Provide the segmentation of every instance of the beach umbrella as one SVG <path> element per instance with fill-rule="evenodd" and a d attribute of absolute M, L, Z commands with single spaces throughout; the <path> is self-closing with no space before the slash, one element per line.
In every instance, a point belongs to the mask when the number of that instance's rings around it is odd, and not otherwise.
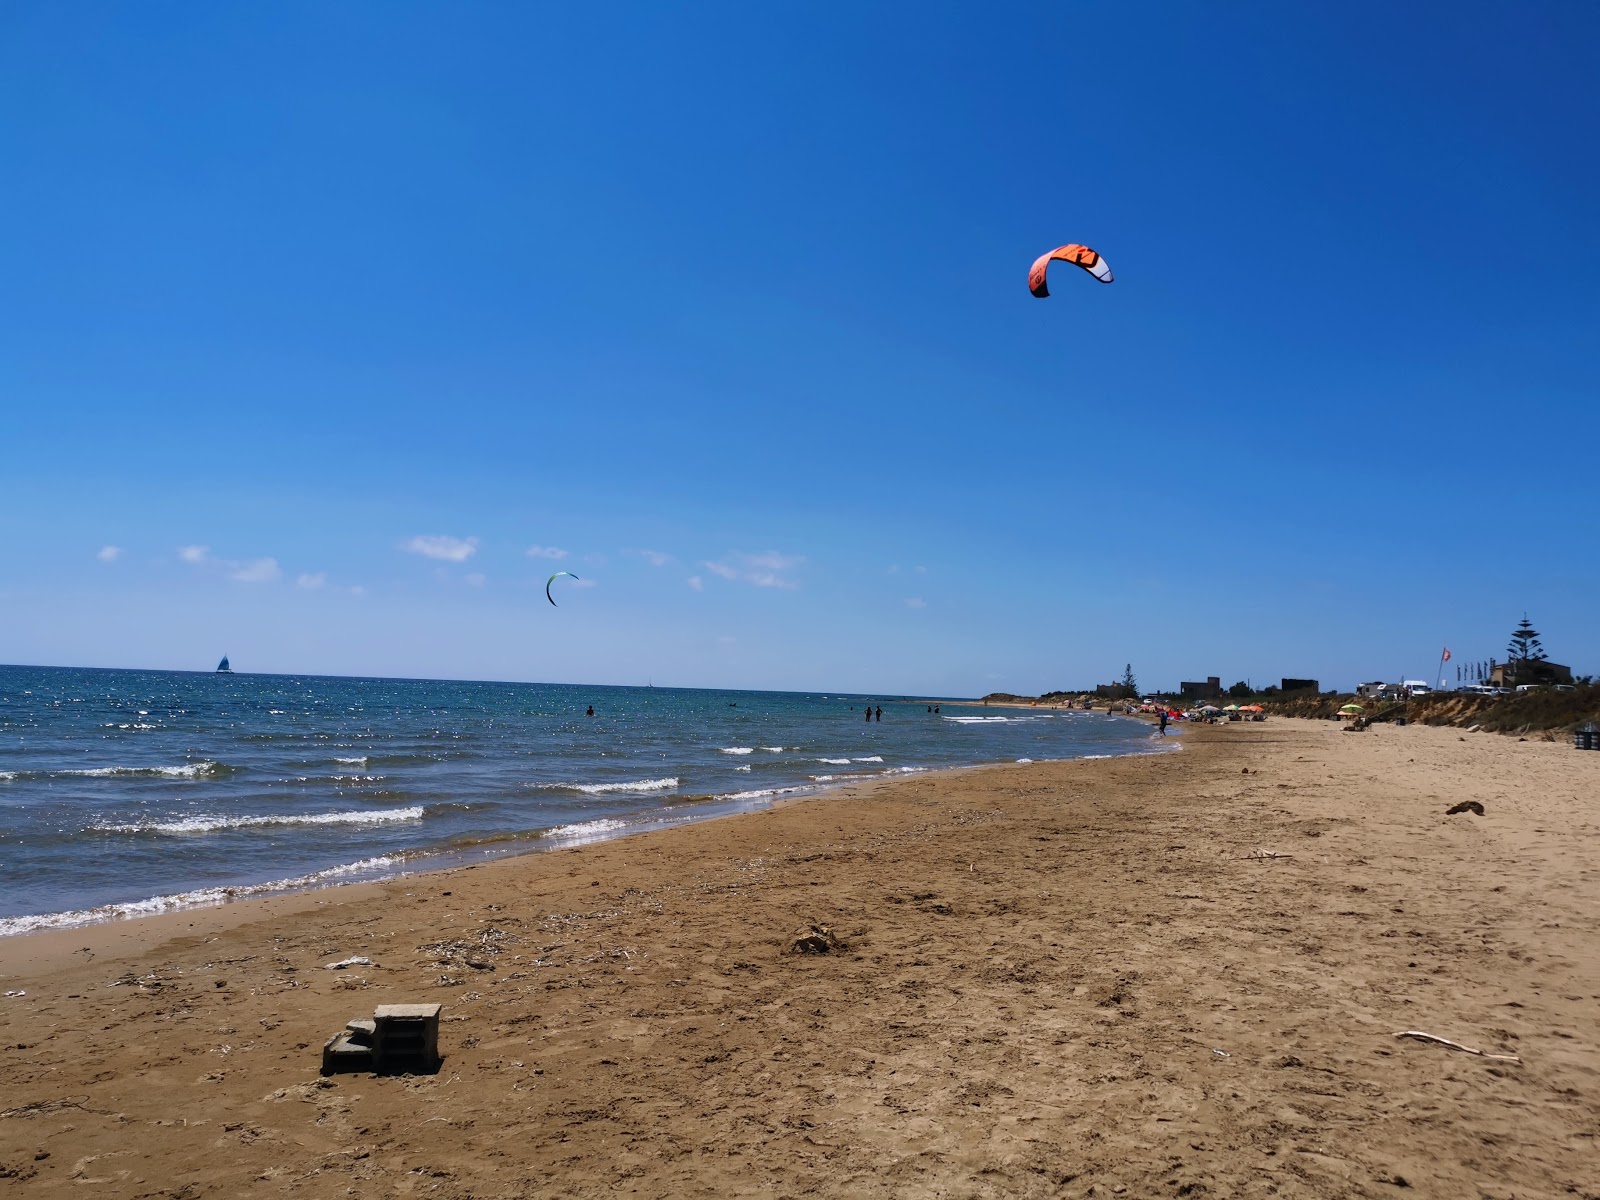
<path fill-rule="evenodd" d="M 1360 714 L 1365 711 L 1364 706 L 1352 702 L 1343 706 L 1338 710 L 1340 713 L 1353 714 Z"/>
<path fill-rule="evenodd" d="M 1225 706 L 1222 711 L 1239 711 L 1240 707 L 1234 703 L 1228 706 Z"/>

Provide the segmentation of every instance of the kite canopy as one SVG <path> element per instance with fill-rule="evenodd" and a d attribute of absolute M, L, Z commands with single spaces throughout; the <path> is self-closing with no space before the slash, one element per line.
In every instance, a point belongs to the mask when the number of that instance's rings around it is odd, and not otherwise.
<path fill-rule="evenodd" d="M 1113 275 L 1107 263 L 1095 250 L 1082 245 L 1073 243 L 1061 246 L 1040 256 L 1031 266 L 1029 274 L 1029 288 L 1034 297 L 1043 298 L 1049 295 L 1046 278 L 1049 264 L 1053 260 L 1060 260 L 1077 265 L 1103 283 L 1113 283 Z"/>
<path fill-rule="evenodd" d="M 550 590 L 551 584 L 559 577 L 566 576 L 578 580 L 576 575 L 566 571 L 560 571 L 551 575 L 547 581 L 546 586 L 546 592 L 547 598 L 553 606 L 556 604 Z"/>

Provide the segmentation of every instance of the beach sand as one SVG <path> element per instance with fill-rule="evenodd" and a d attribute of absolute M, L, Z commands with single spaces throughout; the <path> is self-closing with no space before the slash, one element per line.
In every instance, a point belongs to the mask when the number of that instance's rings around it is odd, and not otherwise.
<path fill-rule="evenodd" d="M 7 1195 L 236 1196 L 1272 1196 L 1600 1197 L 1600 756 L 1550 744 L 1416 726 L 1348 735 L 1334 724 L 1277 720 L 1190 730 L 1179 754 L 948 772 L 621 841 L 396 881 L 2 941 L 0 1020 L 0 1175 Z M 442 1001 L 442 1070 L 420 1077 L 318 1076 L 322 1041 L 379 1003 Z M 809 925 L 830 927 L 845 948 L 823 956 L 785 953 Z M 1415 1028 L 1523 1061 L 1518 1065 L 1393 1036 Z M 1446 806 L 1471 798 L 1487 813 L 1445 816 Z M 352 954 L 375 960 L 371 968 L 323 969 Z"/>

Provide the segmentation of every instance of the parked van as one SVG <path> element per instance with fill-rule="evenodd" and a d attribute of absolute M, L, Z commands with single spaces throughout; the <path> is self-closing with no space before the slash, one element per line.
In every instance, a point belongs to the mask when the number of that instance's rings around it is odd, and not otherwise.
<path fill-rule="evenodd" d="M 1418 680 L 1402 680 L 1401 687 L 1405 694 L 1414 697 L 1430 694 L 1432 689 L 1427 682 Z"/>

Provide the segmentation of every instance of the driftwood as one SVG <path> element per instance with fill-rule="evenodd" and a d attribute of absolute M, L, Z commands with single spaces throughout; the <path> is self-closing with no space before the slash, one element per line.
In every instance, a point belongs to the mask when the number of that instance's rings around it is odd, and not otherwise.
<path fill-rule="evenodd" d="M 1258 849 L 1253 851 L 1244 857 L 1249 860 L 1260 861 L 1288 858 L 1293 858 L 1293 854 Z"/>
<path fill-rule="evenodd" d="M 1443 1045 L 1447 1047 L 1491 1060 L 1521 1063 L 1521 1057 L 1514 1055 L 1505 1055 L 1488 1053 L 1436 1035 L 1416 1030 L 1397 1032 L 1394 1036 L 1398 1038 L 1408 1038 Z"/>

